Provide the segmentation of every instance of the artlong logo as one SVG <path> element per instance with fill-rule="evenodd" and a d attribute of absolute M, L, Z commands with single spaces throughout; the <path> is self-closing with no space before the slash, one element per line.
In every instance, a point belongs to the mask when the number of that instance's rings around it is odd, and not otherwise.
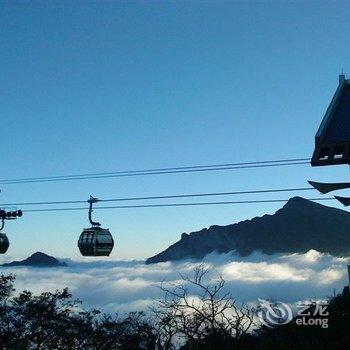
<path fill-rule="evenodd" d="M 260 304 L 256 310 L 256 313 L 262 323 L 268 327 L 273 327 L 279 325 L 283 325 L 289 323 L 293 320 L 293 313 L 291 307 L 287 304 L 280 302 L 271 302 L 263 299 L 259 299 Z"/>

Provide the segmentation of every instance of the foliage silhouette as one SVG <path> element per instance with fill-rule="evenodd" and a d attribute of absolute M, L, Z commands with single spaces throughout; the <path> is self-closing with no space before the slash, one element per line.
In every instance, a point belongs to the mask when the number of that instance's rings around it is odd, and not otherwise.
<path fill-rule="evenodd" d="M 184 277 L 176 284 L 164 284 L 160 287 L 164 292 L 164 297 L 153 304 L 150 314 L 135 312 L 124 315 L 109 315 L 95 309 L 84 310 L 79 300 L 75 300 L 67 289 L 35 295 L 29 291 L 16 292 L 14 288 L 15 275 L 0 275 L 0 349 L 29 350 L 33 349 L 48 350 L 61 349 L 114 350 L 239 350 L 286 350 L 297 348 L 303 350 L 316 349 L 327 350 L 334 349 L 339 350 L 348 349 L 350 342 L 350 335 L 348 331 L 350 324 L 350 299 L 348 291 L 329 300 L 329 328 L 317 326 L 299 326 L 294 322 L 273 328 L 259 327 L 252 331 L 254 316 L 251 309 L 244 305 L 239 305 L 231 295 L 224 292 L 225 281 L 218 275 L 216 279 L 209 278 L 210 271 L 201 266 L 196 269 L 192 278 Z"/>

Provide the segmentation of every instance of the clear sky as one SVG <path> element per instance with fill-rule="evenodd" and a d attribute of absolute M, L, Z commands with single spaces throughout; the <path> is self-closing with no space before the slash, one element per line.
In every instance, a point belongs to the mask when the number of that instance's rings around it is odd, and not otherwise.
<path fill-rule="evenodd" d="M 238 162 L 311 156 L 316 130 L 338 83 L 338 73 L 349 68 L 350 48 L 348 44 L 350 9 L 346 2 L 226 2 L 184 2 L 0 1 L 0 57 L 1 179 L 9 178 L 139 169 L 230 162 Z M 2 186 L 1 202 L 87 199 L 90 194 L 104 198 L 305 186 L 307 179 L 330 181 L 347 179 L 348 171 L 344 166 L 319 169 L 304 165 L 280 168 L 140 177 Z M 177 240 L 182 232 L 188 232 L 215 224 L 226 224 L 276 211 L 282 204 L 247 205 L 95 211 L 95 216 L 114 234 L 116 242 L 113 258 L 144 258 L 158 252 Z M 11 244 L 9 256 L 22 257 L 39 250 L 58 256 L 79 257 L 76 242 L 83 227 L 88 226 L 87 212 L 28 213 L 17 221 L 7 223 L 6 228 Z M 241 196 L 224 199 L 287 198 L 293 194 Z M 316 192 L 304 196 L 318 196 Z"/>

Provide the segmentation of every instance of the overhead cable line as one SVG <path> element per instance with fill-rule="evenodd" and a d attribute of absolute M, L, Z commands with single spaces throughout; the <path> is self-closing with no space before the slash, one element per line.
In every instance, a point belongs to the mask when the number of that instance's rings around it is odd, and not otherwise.
<path fill-rule="evenodd" d="M 201 202 L 179 203 L 157 204 L 128 205 L 118 206 L 105 206 L 95 207 L 94 210 L 105 209 L 123 209 L 146 208 L 169 207 L 197 206 L 218 205 L 246 204 L 272 203 L 288 202 L 290 199 L 272 199 L 270 200 L 259 200 L 237 201 L 231 201 L 209 202 Z M 75 207 L 71 208 L 51 208 L 33 209 L 23 210 L 23 212 L 44 212 L 65 211 L 69 211 L 86 210 L 86 207 Z M 327 198 L 305 198 L 311 201 L 317 201 L 334 200 L 336 199 L 331 197 Z"/>
<path fill-rule="evenodd" d="M 25 178 L 7 179 L 0 180 L 0 184 L 6 185 L 13 184 L 38 183 L 45 182 L 70 181 L 75 180 L 98 179 L 103 178 L 126 177 L 137 176 L 171 174 L 199 172 L 214 171 L 230 170 L 254 168 L 260 168 L 284 166 L 309 164 L 309 158 L 297 158 L 295 159 L 291 159 L 273 160 L 253 162 L 237 163 L 230 163 L 210 165 L 199 165 L 183 167 L 161 168 L 157 169 L 135 170 L 110 172 L 98 173 L 81 174 L 38 177 Z"/>
<path fill-rule="evenodd" d="M 310 187 L 304 187 L 300 188 L 289 188 L 269 189 L 259 190 L 243 191 L 221 192 L 202 193 L 190 194 L 167 195 L 159 196 L 133 197 L 118 198 L 110 199 L 99 199 L 98 202 L 108 202 L 127 201 L 150 200 L 172 199 L 179 198 L 203 197 L 216 196 L 238 195 L 249 194 L 272 193 L 284 192 L 305 191 L 311 191 L 316 189 Z M 0 204 L 1 207 L 8 206 L 20 206 L 43 205 L 70 204 L 75 204 L 86 203 L 86 200 L 72 200 L 68 201 L 54 201 L 32 202 L 26 202 L 8 203 Z"/>

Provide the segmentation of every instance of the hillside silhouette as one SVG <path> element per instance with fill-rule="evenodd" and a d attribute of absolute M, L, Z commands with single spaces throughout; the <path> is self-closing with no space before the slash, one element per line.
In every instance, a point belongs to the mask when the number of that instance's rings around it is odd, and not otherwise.
<path fill-rule="evenodd" d="M 180 240 L 162 252 L 148 259 L 147 264 L 192 258 L 199 259 L 212 252 L 225 253 L 236 250 L 241 256 L 246 256 L 257 250 L 265 254 L 282 253 L 304 253 L 312 249 L 337 256 L 346 255 L 350 250 L 350 237 L 349 233 L 350 221 L 350 214 L 346 211 L 322 205 L 300 197 L 293 197 L 280 209 L 274 215 L 266 215 L 226 226 L 212 226 L 189 234 L 183 233 Z"/>

